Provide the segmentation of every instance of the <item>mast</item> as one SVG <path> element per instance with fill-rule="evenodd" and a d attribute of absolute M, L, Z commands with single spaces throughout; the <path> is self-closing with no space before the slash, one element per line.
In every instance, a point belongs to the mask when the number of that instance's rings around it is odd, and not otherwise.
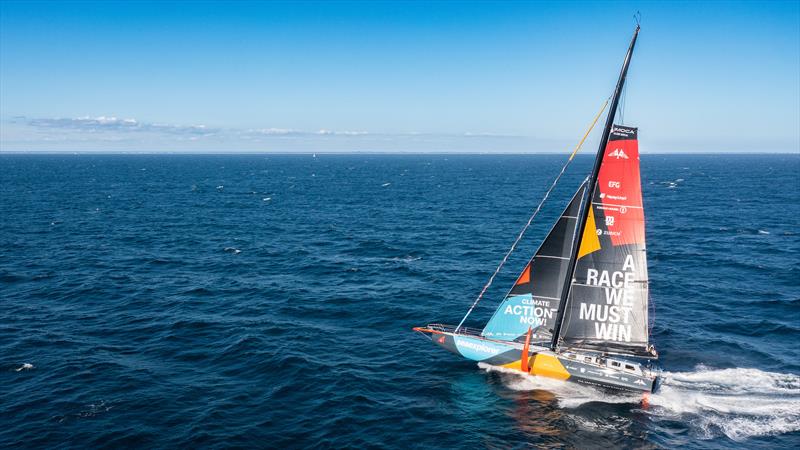
<path fill-rule="evenodd" d="M 586 205 L 591 202 L 594 197 L 598 176 L 617 110 L 620 98 L 633 52 L 640 28 L 638 23 L 628 49 L 615 89 L 592 171 L 588 181 L 588 188 L 581 206 L 575 233 L 573 238 L 572 251 L 566 276 L 561 294 L 561 298 L 553 332 L 553 337 L 551 343 L 551 350 L 555 351 L 557 347 L 565 310 L 582 237 L 590 208 Z"/>

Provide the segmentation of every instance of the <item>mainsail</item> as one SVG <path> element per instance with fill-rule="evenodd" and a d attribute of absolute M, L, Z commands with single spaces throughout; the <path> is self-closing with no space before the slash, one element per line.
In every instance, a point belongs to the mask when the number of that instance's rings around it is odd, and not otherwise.
<path fill-rule="evenodd" d="M 637 129 L 615 125 L 611 131 L 598 173 L 596 186 L 583 229 L 572 279 L 570 284 L 557 343 L 562 346 L 590 349 L 640 356 L 650 356 L 648 341 L 648 283 L 645 241 L 645 230 L 640 178 Z"/>
<path fill-rule="evenodd" d="M 532 338 L 537 339 L 551 339 L 554 322 L 559 308 L 570 259 L 578 215 L 586 187 L 583 183 L 516 281 L 514 285 L 487 324 L 482 333 L 487 338 L 510 341 L 525 338 L 527 331 L 532 328 Z"/>

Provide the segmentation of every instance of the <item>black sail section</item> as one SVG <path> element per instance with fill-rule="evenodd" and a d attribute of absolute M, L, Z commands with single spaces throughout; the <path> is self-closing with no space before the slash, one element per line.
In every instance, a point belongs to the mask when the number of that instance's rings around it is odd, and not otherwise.
<path fill-rule="evenodd" d="M 585 182 L 578 190 L 550 231 L 484 329 L 483 336 L 494 339 L 511 341 L 524 338 L 529 328 L 533 329 L 533 338 L 538 339 L 550 339 L 568 269 L 578 214 L 586 189 Z"/>
<path fill-rule="evenodd" d="M 641 356 L 651 356 L 648 341 L 648 282 L 645 240 L 645 228 L 640 179 L 637 128 L 614 126 L 604 153 L 586 223 L 582 235 L 559 338 L 561 345 Z"/>

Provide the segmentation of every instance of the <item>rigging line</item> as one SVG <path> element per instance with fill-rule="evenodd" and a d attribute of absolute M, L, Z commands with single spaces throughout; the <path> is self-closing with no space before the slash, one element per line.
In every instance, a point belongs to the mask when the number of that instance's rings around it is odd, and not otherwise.
<path fill-rule="evenodd" d="M 648 303 L 649 309 L 648 314 L 649 312 L 648 321 L 648 342 L 652 336 L 653 328 L 655 324 L 655 306 L 652 300 L 652 298 L 648 290 Z"/>
<path fill-rule="evenodd" d="M 465 321 L 480 301 L 520 241 L 538 213 L 550 194 L 585 141 L 609 103 L 609 99 L 606 99 L 600 110 L 595 117 L 587 130 L 569 157 L 567 161 L 546 192 L 539 204 L 522 229 L 510 248 L 473 303 L 454 331 L 454 333 L 457 333 Z"/>

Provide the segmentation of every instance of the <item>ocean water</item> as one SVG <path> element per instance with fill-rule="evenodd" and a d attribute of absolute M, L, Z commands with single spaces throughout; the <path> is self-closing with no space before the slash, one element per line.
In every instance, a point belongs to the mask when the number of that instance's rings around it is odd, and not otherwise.
<path fill-rule="evenodd" d="M 481 367 L 444 351 L 410 330 L 430 322 L 458 323 L 563 163 L 565 156 L 311 155 L 1 155 L 0 160 L 0 447 L 308 447 L 515 448 L 533 446 L 562 448 L 585 447 L 796 448 L 800 446 L 800 160 L 797 155 L 643 155 L 642 163 L 654 321 L 652 340 L 660 352 L 666 382 L 646 407 L 633 397 Z M 481 327 L 589 168 L 590 157 L 578 157 L 516 253 L 467 324 Z"/>

